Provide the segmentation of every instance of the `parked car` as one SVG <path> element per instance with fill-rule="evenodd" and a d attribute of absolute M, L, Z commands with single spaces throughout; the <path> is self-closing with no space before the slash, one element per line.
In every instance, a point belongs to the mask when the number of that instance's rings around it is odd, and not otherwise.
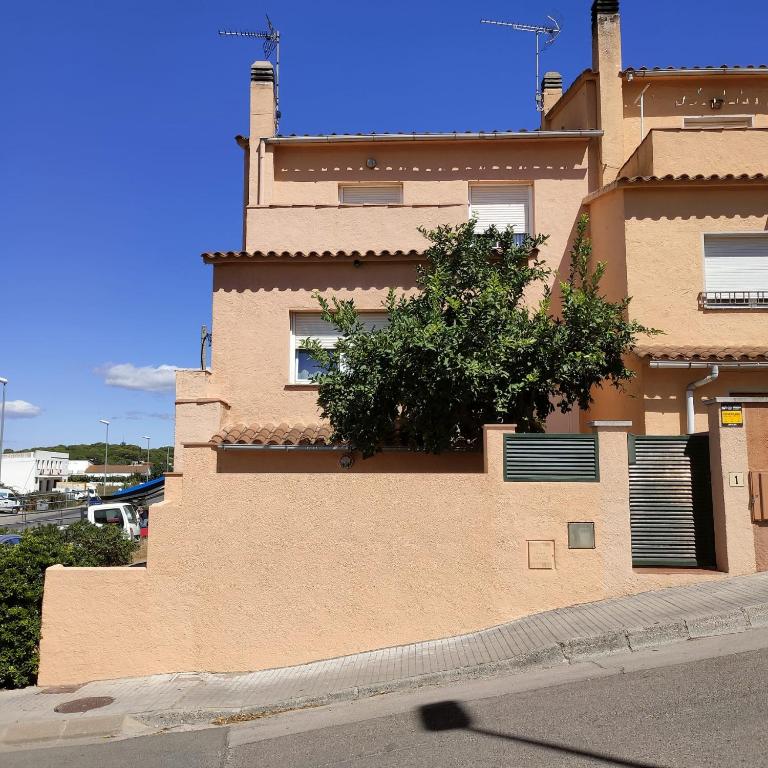
<path fill-rule="evenodd" d="M 0 545 L 7 545 L 11 546 L 18 545 L 21 540 L 21 535 L 17 534 L 7 534 L 5 535 L 0 535 Z"/>
<path fill-rule="evenodd" d="M 106 503 L 91 505 L 81 513 L 82 518 L 100 527 L 106 525 L 114 525 L 120 527 L 127 536 L 132 539 L 140 539 L 140 529 L 137 514 L 132 504 L 126 503 Z"/>
<path fill-rule="evenodd" d="M 6 489 L 0 489 L 0 512 L 7 512 L 14 513 L 20 511 L 22 506 L 21 501 L 15 493 Z"/>

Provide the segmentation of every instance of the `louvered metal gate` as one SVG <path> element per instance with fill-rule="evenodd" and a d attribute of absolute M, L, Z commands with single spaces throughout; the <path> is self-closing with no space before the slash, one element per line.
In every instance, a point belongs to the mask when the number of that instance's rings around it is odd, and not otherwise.
<path fill-rule="evenodd" d="M 715 565 L 714 537 L 708 434 L 677 436 L 641 436 L 629 435 L 629 464 L 630 510 L 633 564 L 639 566 L 668 566 L 711 567 Z"/>

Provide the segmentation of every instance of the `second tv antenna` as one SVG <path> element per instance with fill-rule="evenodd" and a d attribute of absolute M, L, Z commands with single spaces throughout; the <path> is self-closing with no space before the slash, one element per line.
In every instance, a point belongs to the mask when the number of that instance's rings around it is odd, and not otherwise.
<path fill-rule="evenodd" d="M 539 112 L 544 112 L 543 98 L 541 90 L 540 75 L 540 56 L 542 48 L 546 48 L 554 42 L 561 31 L 561 27 L 558 21 L 552 16 L 547 16 L 546 18 L 552 23 L 539 26 L 512 22 L 485 19 L 481 19 L 481 23 L 498 26 L 509 27 L 518 31 L 530 32 L 535 33 L 536 39 L 536 89 L 535 93 L 536 107 Z M 539 39 L 541 35 L 547 35 L 542 47 Z"/>
<path fill-rule="evenodd" d="M 267 30 L 263 31 L 219 30 L 218 35 L 223 36 L 254 38 L 263 40 L 263 46 L 264 56 L 266 60 L 270 59 L 273 53 L 275 53 L 275 78 L 274 82 L 275 100 L 275 126 L 276 132 L 279 125 L 281 114 L 279 107 L 279 78 L 280 56 L 280 33 L 273 25 L 269 16 L 266 14 Z"/>

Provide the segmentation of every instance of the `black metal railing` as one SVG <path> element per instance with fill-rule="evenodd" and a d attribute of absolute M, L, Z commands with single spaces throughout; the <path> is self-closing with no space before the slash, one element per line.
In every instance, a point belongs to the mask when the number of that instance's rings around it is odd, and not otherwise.
<path fill-rule="evenodd" d="M 712 291 L 699 293 L 699 304 L 702 309 L 727 309 L 732 308 L 753 309 L 768 308 L 768 291 Z"/>

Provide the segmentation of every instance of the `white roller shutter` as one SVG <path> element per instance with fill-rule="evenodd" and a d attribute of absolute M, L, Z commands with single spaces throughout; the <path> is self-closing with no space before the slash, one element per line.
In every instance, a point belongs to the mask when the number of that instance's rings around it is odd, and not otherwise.
<path fill-rule="evenodd" d="M 333 348 L 341 335 L 333 325 L 322 319 L 318 314 L 298 313 L 293 316 L 293 334 L 297 347 L 304 340 L 308 338 L 317 339 L 324 348 Z M 361 313 L 361 318 L 365 327 L 370 331 L 385 327 L 388 323 L 388 317 L 386 313 Z"/>
<path fill-rule="evenodd" d="M 755 234 L 753 235 L 705 235 L 704 241 L 705 255 L 705 292 L 759 292 L 768 291 L 768 234 Z"/>
<path fill-rule="evenodd" d="M 482 185 L 470 186 L 470 217 L 477 217 L 476 232 L 483 232 L 492 225 L 502 230 L 511 225 L 517 234 L 530 233 L 529 223 L 530 187 L 526 185 L 508 185 Z"/>
<path fill-rule="evenodd" d="M 340 204 L 376 204 L 380 205 L 393 204 L 401 204 L 402 200 L 402 188 L 400 185 L 378 186 L 349 185 L 340 187 Z"/>

